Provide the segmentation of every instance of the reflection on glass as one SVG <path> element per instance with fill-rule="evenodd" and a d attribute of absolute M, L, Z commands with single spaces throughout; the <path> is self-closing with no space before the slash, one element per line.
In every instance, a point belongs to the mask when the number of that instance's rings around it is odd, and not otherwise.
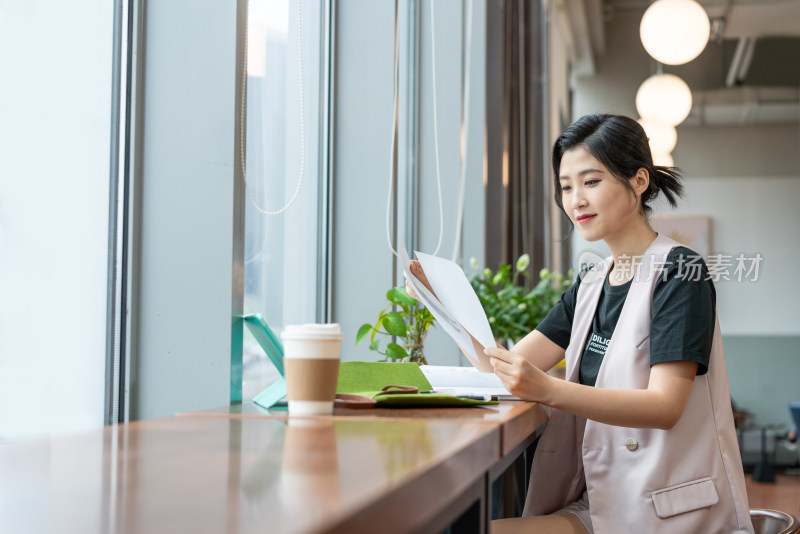
<path fill-rule="evenodd" d="M 250 0 L 248 19 L 247 115 L 246 172 L 247 181 L 245 230 L 244 313 L 260 313 L 274 331 L 280 331 L 285 324 L 311 322 L 316 319 L 318 206 L 317 168 L 319 140 L 320 42 L 320 3 L 304 2 L 302 15 L 297 12 L 298 3 L 287 0 Z M 279 377 L 278 373 L 249 333 L 245 331 L 243 361 L 243 399 L 250 399 Z M 279 211 L 292 198 L 301 175 L 301 134 L 305 132 L 305 161 L 302 186 L 295 202 L 283 213 L 274 216 L 261 213 L 253 206 L 254 201 L 263 211 Z M 304 95 L 305 128 L 301 128 L 300 93 Z M 302 27 L 302 80 L 298 39 Z"/>

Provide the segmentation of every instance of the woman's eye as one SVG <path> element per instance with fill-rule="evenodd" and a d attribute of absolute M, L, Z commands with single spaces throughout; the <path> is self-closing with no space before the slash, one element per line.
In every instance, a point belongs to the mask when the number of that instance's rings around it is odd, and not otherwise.
<path fill-rule="evenodd" d="M 561 186 L 561 191 L 564 192 L 571 190 L 571 186 L 568 186 L 564 185 L 566 186 Z"/>
<path fill-rule="evenodd" d="M 599 180 L 588 180 L 585 182 L 585 186 L 590 186 L 595 185 L 601 181 Z"/>

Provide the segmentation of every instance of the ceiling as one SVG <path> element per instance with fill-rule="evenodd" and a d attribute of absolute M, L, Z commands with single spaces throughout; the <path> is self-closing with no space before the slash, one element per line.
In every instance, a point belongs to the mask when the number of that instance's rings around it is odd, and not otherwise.
<path fill-rule="evenodd" d="M 791 122 L 800 120 L 800 0 L 697 0 L 706 10 L 712 23 L 712 35 L 704 52 L 693 62 L 669 69 L 684 79 L 693 90 L 695 106 L 686 124 L 735 124 Z M 595 53 L 603 53 L 605 33 L 612 30 L 617 13 L 644 12 L 653 0 L 584 0 L 585 9 L 591 22 L 591 14 L 598 14 L 605 24 L 589 24 L 590 45 Z"/>

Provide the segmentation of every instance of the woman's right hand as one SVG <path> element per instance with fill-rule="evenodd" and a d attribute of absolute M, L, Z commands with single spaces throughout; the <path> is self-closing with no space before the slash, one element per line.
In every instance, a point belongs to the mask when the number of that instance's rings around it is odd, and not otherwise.
<path fill-rule="evenodd" d="M 436 296 L 425 274 L 419 261 L 417 260 L 411 260 L 410 263 L 411 274 L 419 281 L 423 283 L 428 290 Z M 409 280 L 408 274 L 404 269 L 403 273 L 406 279 L 405 285 L 407 293 L 413 298 L 419 300 L 419 297 Z"/>

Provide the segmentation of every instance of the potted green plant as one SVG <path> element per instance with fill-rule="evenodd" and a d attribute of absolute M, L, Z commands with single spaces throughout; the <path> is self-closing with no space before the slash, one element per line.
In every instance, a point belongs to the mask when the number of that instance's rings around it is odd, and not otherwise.
<path fill-rule="evenodd" d="M 384 355 L 384 361 L 400 361 L 407 360 L 423 365 L 427 364 L 423 349 L 424 342 L 428 329 L 434 325 L 434 318 L 427 308 L 423 307 L 418 301 L 409 295 L 404 286 L 390 288 L 386 295 L 388 303 L 379 313 L 378 319 L 374 325 L 366 323 L 359 328 L 356 338 L 356 347 L 369 336 L 370 342 L 369 349 Z M 382 350 L 381 345 L 382 340 L 380 336 L 386 336 L 390 339 Z M 403 340 L 402 344 L 392 341 L 393 337 Z"/>
<path fill-rule="evenodd" d="M 526 282 L 532 278 L 527 271 L 530 264 L 530 255 L 522 254 L 513 266 L 501 263 L 495 273 L 489 267 L 476 274 L 470 281 L 484 309 L 495 337 L 502 344 L 515 343 L 534 329 L 547 315 L 559 300 L 562 294 L 572 283 L 573 270 L 569 271 L 566 278 L 560 273 L 542 269 L 539 273 L 539 280 L 532 289 L 526 288 Z"/>

